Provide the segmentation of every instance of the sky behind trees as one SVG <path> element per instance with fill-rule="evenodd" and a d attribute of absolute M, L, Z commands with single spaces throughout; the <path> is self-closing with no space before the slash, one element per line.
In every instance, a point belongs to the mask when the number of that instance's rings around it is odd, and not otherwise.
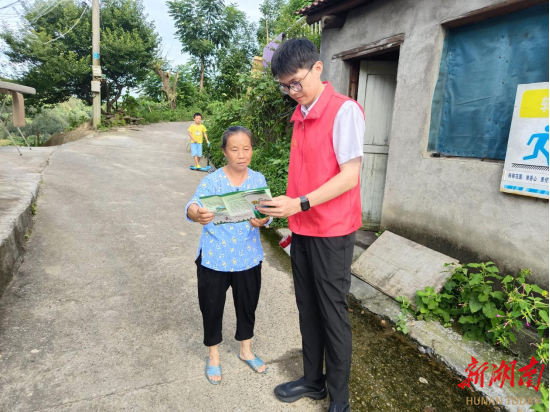
<path fill-rule="evenodd" d="M 184 63 L 192 57 L 181 53 L 181 43 L 175 37 L 176 30 L 173 19 L 168 14 L 168 8 L 164 1 L 154 0 L 143 0 L 145 11 L 149 16 L 148 21 L 154 21 L 157 33 L 162 37 L 163 51 L 163 55 L 166 56 L 172 66 L 176 66 Z M 250 22 L 258 23 L 261 16 L 259 9 L 260 1 L 250 0 L 237 0 L 229 1 L 225 0 L 226 6 L 234 2 L 239 9 L 246 13 Z"/>
<path fill-rule="evenodd" d="M 156 31 L 162 39 L 163 51 L 163 56 L 166 56 L 171 65 L 174 67 L 187 61 L 192 57 L 181 53 L 181 43 L 176 39 L 175 34 L 176 31 L 173 20 L 168 14 L 168 8 L 164 0 L 143 0 L 145 11 L 148 16 L 148 21 L 154 21 Z M 261 14 L 259 8 L 260 2 L 256 0 L 225 0 L 226 5 L 233 3 L 237 5 L 238 8 L 246 13 L 249 21 L 257 23 L 261 19 Z M 11 27 L 16 27 L 19 20 L 18 12 L 21 10 L 20 3 L 16 3 L 12 6 L 0 10 L 0 24 L 5 24 Z M 5 75 L 11 75 L 11 71 L 6 56 L 0 53 L 0 71 Z M 15 1 L 12 0 L 0 0 L 0 8 L 10 5 Z"/>

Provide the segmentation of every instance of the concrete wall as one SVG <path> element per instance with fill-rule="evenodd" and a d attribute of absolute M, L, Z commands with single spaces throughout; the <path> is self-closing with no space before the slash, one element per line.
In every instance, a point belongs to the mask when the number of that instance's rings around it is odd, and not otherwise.
<path fill-rule="evenodd" d="M 445 31 L 440 25 L 441 21 L 496 3 L 501 0 L 385 0 L 377 0 L 350 12 L 343 28 L 323 30 L 321 57 L 324 64 L 324 78 L 331 81 L 338 91 L 347 95 L 349 78 L 349 64 L 332 58 L 334 54 L 401 33 L 406 35 L 400 54 L 382 220 L 382 227 L 463 261 L 493 260 L 502 270 L 512 273 L 522 268 L 531 268 L 534 275 L 530 280 L 548 289 L 549 257 L 549 213 L 547 201 L 502 193 L 498 191 L 504 162 L 462 158 L 431 158 L 427 150 L 432 99 L 437 79 Z"/>

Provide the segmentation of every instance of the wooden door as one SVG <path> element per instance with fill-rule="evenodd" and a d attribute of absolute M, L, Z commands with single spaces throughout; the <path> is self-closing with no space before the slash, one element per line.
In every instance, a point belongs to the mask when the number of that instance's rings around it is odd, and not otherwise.
<path fill-rule="evenodd" d="M 395 93 L 398 61 L 361 61 L 360 68 L 357 100 L 363 107 L 365 112 L 366 124 L 364 139 L 364 155 L 361 174 L 361 189 L 363 224 L 364 228 L 370 230 L 379 230 L 380 226 L 385 183 Z"/>

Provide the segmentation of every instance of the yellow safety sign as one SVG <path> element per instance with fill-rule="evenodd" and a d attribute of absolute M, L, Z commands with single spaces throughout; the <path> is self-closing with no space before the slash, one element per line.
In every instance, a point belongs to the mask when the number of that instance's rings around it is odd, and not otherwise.
<path fill-rule="evenodd" d="M 548 118 L 550 112 L 549 109 L 549 89 L 537 89 L 533 90 L 528 90 L 523 93 L 520 110 L 520 117 L 525 118 Z"/>

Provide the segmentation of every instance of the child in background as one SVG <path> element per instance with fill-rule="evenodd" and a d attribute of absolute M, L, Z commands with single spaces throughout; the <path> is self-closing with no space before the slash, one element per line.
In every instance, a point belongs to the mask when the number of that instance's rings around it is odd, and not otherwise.
<path fill-rule="evenodd" d="M 209 147 L 210 143 L 206 131 L 207 131 L 206 127 L 201 124 L 202 118 L 201 113 L 195 113 L 193 117 L 194 122 L 188 129 L 188 133 L 191 140 L 191 154 L 194 158 L 195 162 L 195 167 L 200 169 L 200 160 L 202 156 L 202 152 L 203 134 Z"/>

